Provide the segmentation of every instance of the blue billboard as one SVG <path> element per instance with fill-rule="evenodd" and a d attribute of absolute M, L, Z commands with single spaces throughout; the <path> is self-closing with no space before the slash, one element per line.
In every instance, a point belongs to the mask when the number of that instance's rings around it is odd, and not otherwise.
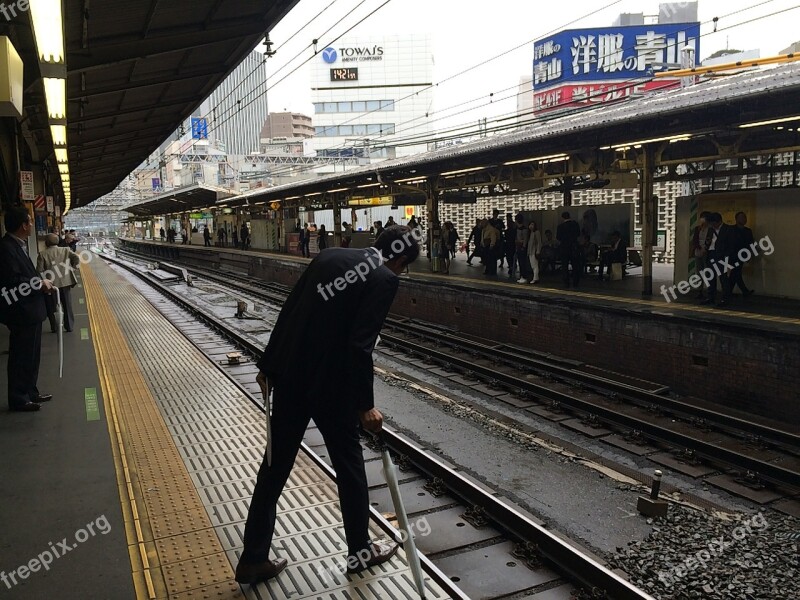
<path fill-rule="evenodd" d="M 661 24 L 566 30 L 534 42 L 533 81 L 535 90 L 539 91 L 553 86 L 577 83 L 646 78 L 651 76 L 655 65 L 657 70 L 664 70 L 660 65 L 666 64 L 677 65 L 682 63 L 682 50 L 687 46 L 694 49 L 695 56 L 699 56 L 700 23 Z"/>
<path fill-rule="evenodd" d="M 208 139 L 208 123 L 206 118 L 198 118 L 192 117 L 191 122 L 192 139 Z"/>

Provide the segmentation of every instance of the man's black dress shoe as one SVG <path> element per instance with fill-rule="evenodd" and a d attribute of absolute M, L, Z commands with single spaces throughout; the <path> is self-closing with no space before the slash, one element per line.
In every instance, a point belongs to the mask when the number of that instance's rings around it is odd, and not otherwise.
<path fill-rule="evenodd" d="M 40 405 L 32 402 L 29 402 L 24 404 L 16 406 L 10 408 L 11 411 L 18 412 L 34 412 L 40 410 Z"/>
<path fill-rule="evenodd" d="M 253 585 L 261 581 L 267 580 L 275 577 L 286 568 L 288 562 L 284 559 L 268 560 L 261 563 L 251 564 L 239 563 L 236 569 L 235 577 L 235 581 L 241 584 L 248 584 Z"/>
<path fill-rule="evenodd" d="M 52 400 L 53 396 L 50 394 L 42 394 L 33 399 L 32 402 L 37 403 L 43 403 Z"/>
<path fill-rule="evenodd" d="M 386 544 L 371 542 L 370 547 L 367 551 L 368 556 L 349 556 L 347 559 L 347 573 L 352 574 L 359 573 L 369 568 L 386 562 L 392 558 L 398 550 L 399 546 L 393 543 Z"/>

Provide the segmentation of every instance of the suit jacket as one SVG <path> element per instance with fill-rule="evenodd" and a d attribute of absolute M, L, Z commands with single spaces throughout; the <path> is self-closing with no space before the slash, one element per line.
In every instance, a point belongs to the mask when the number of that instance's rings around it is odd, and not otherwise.
<path fill-rule="evenodd" d="M 717 232 L 716 230 L 716 239 L 714 243 L 714 251 L 710 252 L 710 257 L 718 261 L 728 257 L 733 257 L 736 252 L 736 244 L 734 227 L 723 223 Z M 713 227 L 707 235 L 712 235 Z"/>
<path fill-rule="evenodd" d="M 0 312 L 0 321 L 10 326 L 13 324 L 30 325 L 42 322 L 47 317 L 47 313 L 44 294 L 40 289 L 27 289 L 27 296 L 20 293 L 19 286 L 23 284 L 29 285 L 40 277 L 30 258 L 21 247 L 17 240 L 7 233 L 0 241 Z"/>
<path fill-rule="evenodd" d="M 322 409 L 326 404 L 334 410 L 367 410 L 374 407 L 372 354 L 376 340 L 399 286 L 399 278 L 379 261 L 379 253 L 375 248 L 365 249 L 330 248 L 323 251 L 311 262 L 295 286 L 284 304 L 258 366 L 277 386 L 290 388 L 294 401 Z"/>
<path fill-rule="evenodd" d="M 56 288 L 62 288 L 74 286 L 77 282 L 77 278 L 74 270 L 80 266 L 80 259 L 77 254 L 66 247 L 50 246 L 40 253 L 37 262 L 37 267 L 40 273 L 46 276 L 53 284 Z"/>
<path fill-rule="evenodd" d="M 571 219 L 569 219 L 559 224 L 557 228 L 556 238 L 560 244 L 559 248 L 562 255 L 568 256 L 572 254 L 577 244 L 578 239 L 580 235 L 580 228 L 577 222 Z"/>

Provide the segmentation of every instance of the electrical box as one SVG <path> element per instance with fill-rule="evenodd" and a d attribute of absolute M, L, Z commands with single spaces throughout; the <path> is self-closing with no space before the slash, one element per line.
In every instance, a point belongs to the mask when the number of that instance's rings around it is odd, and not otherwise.
<path fill-rule="evenodd" d="M 23 62 L 10 40 L 7 36 L 0 36 L 0 116 L 21 118 L 23 109 Z"/>

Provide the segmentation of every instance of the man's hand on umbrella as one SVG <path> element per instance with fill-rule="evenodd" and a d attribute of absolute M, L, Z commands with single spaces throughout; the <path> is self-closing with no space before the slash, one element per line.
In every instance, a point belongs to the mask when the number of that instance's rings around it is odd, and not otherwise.
<path fill-rule="evenodd" d="M 256 381 L 261 389 L 263 398 L 266 404 L 269 397 L 271 390 L 271 385 L 267 377 L 263 372 L 259 372 Z"/>
<path fill-rule="evenodd" d="M 46 279 L 42 279 L 42 288 L 41 288 L 44 293 L 48 295 L 52 294 L 56 289 L 54 285 L 50 281 Z"/>
<path fill-rule="evenodd" d="M 366 411 L 360 412 L 360 418 L 362 426 L 365 431 L 372 433 L 378 433 L 382 430 L 383 416 L 377 409 L 373 408 Z"/>

